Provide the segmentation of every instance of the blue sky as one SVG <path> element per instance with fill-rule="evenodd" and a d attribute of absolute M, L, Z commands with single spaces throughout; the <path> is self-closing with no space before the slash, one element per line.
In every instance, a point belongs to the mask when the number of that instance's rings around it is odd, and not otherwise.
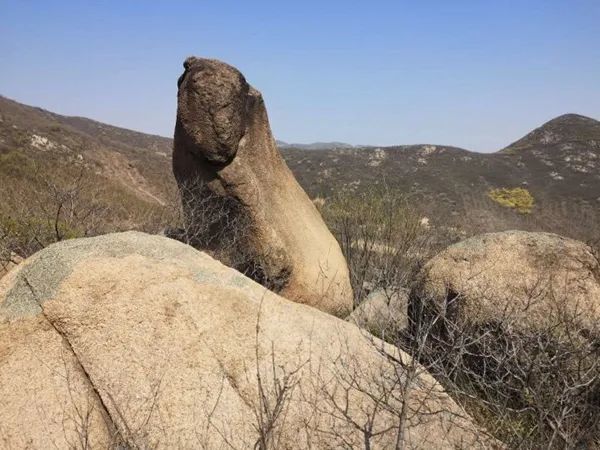
<path fill-rule="evenodd" d="M 69 115 L 79 115 L 138 130 L 171 137 L 175 119 L 176 83 L 186 55 L 215 57 L 238 67 L 265 98 L 274 134 L 280 139 L 295 142 L 331 140 L 380 145 L 427 143 L 453 145 L 479 151 L 492 151 L 501 148 L 547 120 L 564 113 L 574 112 L 600 119 L 600 0 L 533 0 L 311 1 L 85 1 L 0 1 L 0 95 Z"/>

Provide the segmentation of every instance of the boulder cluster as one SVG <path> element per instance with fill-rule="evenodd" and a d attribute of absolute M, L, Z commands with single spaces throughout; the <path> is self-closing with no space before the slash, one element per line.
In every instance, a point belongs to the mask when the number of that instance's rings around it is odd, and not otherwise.
<path fill-rule="evenodd" d="M 600 320 L 600 264 L 588 245 L 551 234 L 510 231 L 477 236 L 447 248 L 424 266 L 411 290 L 373 292 L 355 312 L 348 268 L 339 246 L 316 209 L 290 172 L 275 146 L 262 96 L 237 69 L 216 60 L 188 58 L 178 84 L 178 104 L 172 167 L 181 192 L 186 223 L 182 232 L 193 235 L 196 248 L 176 240 L 133 231 L 54 243 L 0 276 L 0 448 L 31 448 L 500 448 L 504 446 L 472 419 L 434 377 L 454 350 L 461 330 L 470 330 L 477 343 L 462 348 L 472 353 L 480 342 L 505 342 L 506 335 L 566 342 L 586 342 L 593 350 Z M 473 385 L 490 375 L 486 358 L 470 358 L 470 373 L 461 377 Z M 393 328 L 406 344 L 408 351 L 372 336 Z M 527 357 L 536 348 L 525 345 L 514 352 L 516 361 Z M 589 358 L 561 361 L 566 368 L 589 363 Z M 493 345 L 482 350 L 489 357 L 497 349 Z M 425 353 L 432 336 L 436 347 Z M 219 216 L 207 218 L 206 211 L 217 211 Z"/>
<path fill-rule="evenodd" d="M 373 419 L 373 444 L 380 448 L 393 447 L 397 414 L 379 407 L 377 397 L 393 392 L 395 383 L 406 382 L 406 374 L 397 374 L 392 359 L 409 357 L 378 341 L 367 340 L 357 327 L 311 307 L 291 302 L 191 247 L 171 239 L 132 232 L 55 243 L 33 256 L 3 279 L 0 288 L 0 440 L 5 448 L 70 448 L 85 443 L 92 448 L 109 448 L 120 445 L 130 448 L 252 448 L 265 437 L 273 414 L 282 414 L 273 433 L 279 448 L 332 448 L 344 445 L 358 447 L 364 442 L 364 433 L 352 424 Z M 459 445 L 483 447 L 487 439 L 430 375 L 420 370 L 406 404 L 412 426 L 407 427 L 406 440 L 424 447 L 453 448 Z M 401 410 L 403 398 L 389 403 Z M 278 412 L 278 401 L 285 400 L 285 410 Z"/>

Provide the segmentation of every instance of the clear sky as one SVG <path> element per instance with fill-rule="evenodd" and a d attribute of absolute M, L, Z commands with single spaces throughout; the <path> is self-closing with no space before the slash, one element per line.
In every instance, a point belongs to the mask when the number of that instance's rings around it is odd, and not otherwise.
<path fill-rule="evenodd" d="M 433 0 L 361 1 L 343 0 L 203 1 L 102 1 L 0 0 L 0 95 L 67 115 L 78 115 L 145 132 L 171 136 L 175 121 L 176 83 L 186 55 L 213 57 L 237 66 L 264 95 L 275 137 L 292 142 L 336 140 L 357 144 L 386 145 L 420 143 L 447 144 L 479 151 L 492 151 L 501 148 L 547 120 L 564 113 L 574 112 L 600 119 L 600 0 Z"/>

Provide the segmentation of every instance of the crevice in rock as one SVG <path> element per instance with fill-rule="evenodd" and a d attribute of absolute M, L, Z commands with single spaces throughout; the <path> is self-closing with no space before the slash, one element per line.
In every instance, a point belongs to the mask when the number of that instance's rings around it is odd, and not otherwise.
<path fill-rule="evenodd" d="M 448 286 L 445 299 L 445 313 L 444 317 L 445 319 L 453 322 L 457 321 L 459 317 L 459 313 L 460 303 L 461 297 L 459 293 L 451 287 Z"/>
<path fill-rule="evenodd" d="M 224 378 L 243 403 L 251 410 L 249 411 L 254 411 L 255 406 L 246 398 L 242 394 L 236 379 L 225 366 L 224 364 L 217 356 L 214 352 L 212 352 L 222 372 Z"/>
<path fill-rule="evenodd" d="M 232 374 L 218 354 L 209 343 L 204 339 L 204 335 L 208 330 L 200 330 L 198 326 L 195 322 L 192 322 L 200 340 L 204 343 L 205 347 L 209 350 L 213 357 L 216 361 L 221 371 L 223 379 L 231 388 L 245 405 L 253 412 L 254 407 L 250 401 L 242 395 L 236 377 Z"/>
<path fill-rule="evenodd" d="M 37 295 L 33 286 L 27 277 L 23 276 L 24 281 L 31 293 L 34 299 L 40 307 L 41 313 L 46 321 L 57 333 L 61 338 L 68 350 L 73 356 L 80 371 L 89 385 L 89 387 L 101 407 L 101 414 L 110 433 L 113 439 L 114 443 L 120 443 L 119 448 L 129 448 L 128 446 L 123 447 L 124 440 L 115 421 L 111 415 L 99 392 L 92 381 L 90 376 L 83 365 L 78 355 L 67 338 L 46 315 L 43 308 L 42 303 Z"/>

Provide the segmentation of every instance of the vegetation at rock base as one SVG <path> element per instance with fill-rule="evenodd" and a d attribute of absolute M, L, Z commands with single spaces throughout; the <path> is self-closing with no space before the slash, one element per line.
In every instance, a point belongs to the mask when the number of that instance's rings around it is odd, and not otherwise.
<path fill-rule="evenodd" d="M 499 314 L 494 323 L 463 325 L 440 310 L 424 311 L 418 300 L 411 296 L 408 309 L 410 327 L 402 328 L 400 319 L 393 323 L 382 319 L 382 326 L 369 326 L 368 331 L 410 354 L 442 383 L 446 391 L 481 425 L 511 448 L 570 448 L 578 446 L 593 446 L 600 438 L 600 405 L 597 401 L 600 387 L 600 356 L 598 345 L 600 330 L 587 328 L 577 317 L 583 313 L 559 314 L 544 327 L 528 331 L 515 331 L 514 324 L 518 318 L 513 314 Z M 390 300 L 404 289 L 412 289 L 419 281 L 419 271 L 432 255 L 459 238 L 450 233 L 443 236 L 424 226 L 404 195 L 388 188 L 375 188 L 358 193 L 342 194 L 319 203 L 323 215 L 340 242 L 348 262 L 357 305 L 371 292 L 380 291 Z M 528 303 L 544 301 L 535 288 Z M 535 284 L 540 291 L 547 282 L 541 277 Z M 557 337 L 556 330 L 560 328 L 566 331 Z M 590 241 L 592 253 L 598 248 Z"/>
<path fill-rule="evenodd" d="M 325 221 L 339 242 L 349 267 L 356 306 L 373 290 L 388 290 L 388 294 L 392 295 L 391 291 L 406 286 L 435 248 L 440 248 L 439 242 L 435 246 L 434 239 L 447 241 L 448 237 L 434 236 L 430 229 L 423 225 L 420 218 L 408 200 L 403 194 L 384 185 L 380 185 L 358 193 L 341 192 L 321 204 L 320 209 Z"/>
<path fill-rule="evenodd" d="M 13 252 L 22 257 L 27 257 L 52 243 L 67 239 L 78 238 L 134 228 L 157 233 L 165 222 L 171 222 L 174 215 L 174 208 L 163 207 L 141 199 L 119 184 L 108 182 L 89 168 L 75 162 L 60 163 L 52 160 L 37 159 L 22 151 L 15 150 L 0 154 L 0 188 L 2 195 L 0 206 L 0 258 Z"/>

